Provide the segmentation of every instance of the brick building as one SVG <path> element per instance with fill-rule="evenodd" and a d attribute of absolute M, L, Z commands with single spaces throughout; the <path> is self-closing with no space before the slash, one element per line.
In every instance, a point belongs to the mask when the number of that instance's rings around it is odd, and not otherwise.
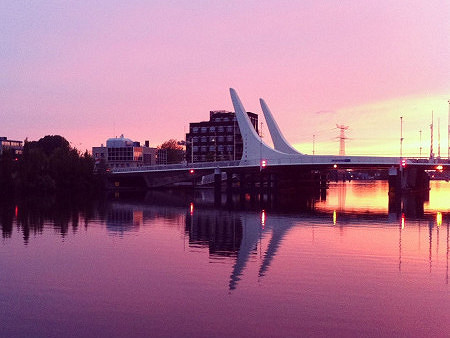
<path fill-rule="evenodd" d="M 195 162 L 224 161 L 227 160 L 241 160 L 243 149 L 243 144 L 239 126 L 236 120 L 235 113 L 222 110 L 219 111 L 210 111 L 210 117 L 209 121 L 196 122 L 190 123 L 189 131 L 186 135 L 186 159 L 188 163 Z M 258 115 L 250 112 L 247 112 L 251 122 L 258 134 Z"/>

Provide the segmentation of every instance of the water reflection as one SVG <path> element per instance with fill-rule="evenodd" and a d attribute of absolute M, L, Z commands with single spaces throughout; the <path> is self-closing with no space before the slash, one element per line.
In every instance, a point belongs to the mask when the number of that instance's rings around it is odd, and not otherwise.
<path fill-rule="evenodd" d="M 442 228 L 446 224 L 446 284 L 448 280 L 449 213 L 425 209 L 423 201 L 412 196 L 406 196 L 401 202 L 401 208 L 393 211 L 387 206 L 381 207 L 380 201 L 387 202 L 386 191 L 381 195 L 382 185 L 376 183 L 363 187 L 360 183 L 337 186 L 329 190 L 326 201 L 316 195 L 293 198 L 286 204 L 267 204 L 267 199 L 234 196 L 221 206 L 217 207 L 212 191 L 156 191 L 143 193 L 113 194 L 99 200 L 70 200 L 59 197 L 32 199 L 16 202 L 0 203 L 0 219 L 3 239 L 9 239 L 12 235 L 15 226 L 21 234 L 25 245 L 29 243 L 30 237 L 43 234 L 46 228 L 52 228 L 63 238 L 71 231 L 76 234 L 81 224 L 86 230 L 90 223 L 104 222 L 108 234 L 122 237 L 129 233 L 138 233 L 155 219 L 182 220 L 184 235 L 188 237 L 188 247 L 195 249 L 208 249 L 210 260 L 232 259 L 233 263 L 229 277 L 228 286 L 230 290 L 236 289 L 251 261 L 258 260 L 257 277 L 262 278 L 268 275 L 281 247 L 291 231 L 305 225 L 311 228 L 313 237 L 315 227 L 335 227 L 340 236 L 344 236 L 347 230 L 353 227 L 375 228 L 386 227 L 398 227 L 398 270 L 402 271 L 406 235 L 407 247 L 411 247 L 411 232 L 417 232 L 419 238 L 417 251 L 420 251 L 423 223 L 427 224 L 428 246 L 427 257 L 429 273 L 439 257 Z M 360 240 L 370 242 L 370 238 L 361 237 Z M 369 201 L 374 201 L 374 207 L 370 208 Z"/>
<path fill-rule="evenodd" d="M 4 201 L 0 203 L 0 219 L 3 238 L 8 238 L 12 235 L 14 224 L 22 234 L 24 244 L 28 244 L 31 235 L 36 235 L 41 234 L 46 226 L 50 226 L 64 238 L 70 230 L 76 232 L 81 223 L 86 227 L 91 219 L 97 214 L 101 214 L 101 208 L 97 200 L 85 198 L 72 198 L 65 196 L 42 196 L 38 197 L 32 197 L 18 201 Z"/>
<path fill-rule="evenodd" d="M 235 216 L 231 213 L 218 210 L 206 210 L 204 211 L 198 210 L 185 215 L 185 230 L 189 237 L 189 245 L 194 248 L 199 247 L 208 247 L 211 258 L 230 257 L 236 257 L 240 249 L 243 236 L 243 226 L 240 218 Z M 195 204 L 191 203 L 191 210 Z"/>
<path fill-rule="evenodd" d="M 254 210 L 258 206 L 252 203 L 250 210 L 236 210 L 228 208 L 216 208 L 213 199 L 208 200 L 208 194 L 205 192 L 197 196 L 189 194 L 185 195 L 178 193 L 173 201 L 173 212 L 183 214 L 185 222 L 185 233 L 188 238 L 188 246 L 194 249 L 207 249 L 211 260 L 219 260 L 225 258 L 234 259 L 229 279 L 228 286 L 230 291 L 236 289 L 244 275 L 250 262 L 258 261 L 257 278 L 263 278 L 270 273 L 270 268 L 283 244 L 292 229 L 297 229 L 306 225 L 310 228 L 314 237 L 314 228 L 336 227 L 342 237 L 347 229 L 356 228 L 398 228 L 398 271 L 402 271 L 403 258 L 405 247 L 411 251 L 411 232 L 418 232 L 419 238 L 418 246 L 420 251 L 420 232 L 424 221 L 428 226 L 428 256 L 429 272 L 432 272 L 433 253 L 431 248 L 435 247 L 437 257 L 439 249 L 440 228 L 449 215 L 440 212 L 434 213 L 422 213 L 420 219 L 415 212 L 414 217 L 408 218 L 406 213 L 402 213 L 399 217 L 376 210 L 372 212 L 353 210 L 349 213 L 344 209 L 329 211 L 327 207 L 309 212 L 292 210 L 288 213 L 284 210 L 281 214 L 275 210 L 269 212 L 264 209 Z M 123 208 L 129 207 L 128 215 L 124 223 L 130 226 L 122 229 L 132 229 L 137 209 L 142 217 L 139 224 L 144 224 L 162 207 L 157 205 L 157 201 L 161 201 L 161 194 L 165 195 L 166 202 L 170 199 L 168 194 L 158 192 L 145 195 L 138 209 L 134 203 L 116 201 L 110 205 L 123 214 Z M 370 243 L 371 237 L 359 239 Z M 447 267 L 448 265 L 448 238 L 447 240 Z M 405 233 L 407 245 L 403 244 Z M 446 280 L 448 284 L 448 266 Z M 179 208 L 175 205 L 185 205 Z"/>
<path fill-rule="evenodd" d="M 359 186 L 357 195 L 365 198 L 352 198 L 353 188 L 349 184 L 345 191 L 345 201 L 337 205 L 339 191 L 328 190 L 330 206 L 315 197 L 314 209 L 279 207 L 257 197 L 252 201 L 233 196 L 236 202 L 217 205 L 209 192 L 154 192 L 146 194 L 115 194 L 87 203 L 57 199 L 0 203 L 0 219 L 3 239 L 0 245 L 0 264 L 2 268 L 0 298 L 0 316 L 9 324 L 2 331 L 4 336 L 62 336 L 68 333 L 85 336 L 123 336 L 127 335 L 186 336 L 297 336 L 299 332 L 324 336 L 370 336 L 375 333 L 386 336 L 444 336 L 448 330 L 448 273 L 450 214 L 447 209 L 433 210 L 426 204 L 420 216 L 409 216 L 407 212 L 390 213 L 387 207 L 367 207 L 371 192 Z"/>

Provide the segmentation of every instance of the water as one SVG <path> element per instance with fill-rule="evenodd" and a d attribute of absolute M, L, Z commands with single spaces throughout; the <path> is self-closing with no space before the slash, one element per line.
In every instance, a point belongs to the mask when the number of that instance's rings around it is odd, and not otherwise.
<path fill-rule="evenodd" d="M 450 183 L 433 182 L 429 200 L 417 208 L 407 208 L 409 201 L 404 201 L 404 210 L 390 211 L 386 184 L 382 182 L 333 184 L 328 191 L 326 200 L 293 208 L 262 208 L 247 201 L 236 208 L 214 207 L 207 191 L 195 196 L 157 192 L 144 197 L 117 198 L 107 201 L 68 206 L 59 200 L 36 206 L 32 204 L 3 206 L 1 221 L 3 238 L 0 247 L 0 312 L 2 337 L 58 337 L 189 336 L 193 337 L 254 336 L 373 336 L 448 337 L 450 331 L 448 269 L 450 207 Z"/>

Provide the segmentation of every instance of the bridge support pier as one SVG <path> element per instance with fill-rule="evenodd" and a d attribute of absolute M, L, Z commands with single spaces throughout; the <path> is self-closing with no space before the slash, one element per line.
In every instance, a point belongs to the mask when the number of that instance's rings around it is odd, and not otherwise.
<path fill-rule="evenodd" d="M 401 182 L 402 190 L 403 191 L 424 192 L 429 191 L 430 187 L 430 180 L 428 175 L 423 169 L 415 168 L 406 168 L 403 170 Z"/>
<path fill-rule="evenodd" d="M 245 173 L 240 173 L 239 176 L 239 191 L 240 199 L 241 203 L 244 203 L 245 199 L 246 183 L 246 177 Z"/>
<path fill-rule="evenodd" d="M 389 169 L 389 212 L 407 212 L 412 215 L 412 209 L 417 213 L 423 213 L 423 201 L 427 201 L 429 199 L 430 179 L 427 173 L 422 169 L 411 167 L 413 168 L 402 168 L 400 169 L 393 167 Z"/>
<path fill-rule="evenodd" d="M 221 205 L 221 190 L 222 178 L 222 174 L 220 168 L 216 168 L 214 171 L 214 198 L 215 204 Z"/>
<path fill-rule="evenodd" d="M 227 172 L 226 189 L 226 198 L 227 204 L 232 204 L 233 183 L 233 173 L 229 171 Z"/>
<path fill-rule="evenodd" d="M 256 198 L 256 184 L 254 175 L 250 175 L 250 199 L 252 206 L 255 202 Z"/>
<path fill-rule="evenodd" d="M 389 195 L 389 199 L 400 199 L 401 195 L 402 188 L 401 181 L 401 177 L 402 173 L 399 169 L 395 167 L 391 167 L 389 170 L 389 174 L 388 183 L 389 189 L 388 193 Z"/>

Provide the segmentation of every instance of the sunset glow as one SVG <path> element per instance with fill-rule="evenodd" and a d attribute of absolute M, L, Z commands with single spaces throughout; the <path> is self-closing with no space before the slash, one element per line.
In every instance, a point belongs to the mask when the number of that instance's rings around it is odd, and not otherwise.
<path fill-rule="evenodd" d="M 153 0 L 39 1 L 1 0 L 0 5 L 0 244 L 2 337 L 398 337 L 447 337 L 450 330 L 449 303 L 450 191 L 450 0 L 331 0 L 271 1 Z"/>
<path fill-rule="evenodd" d="M 107 138 L 121 134 L 138 141 L 148 140 L 155 146 L 170 138 L 183 139 L 189 122 L 206 120 L 210 110 L 220 109 L 233 110 L 227 88 L 236 87 L 249 111 L 261 114 L 258 100 L 261 96 L 267 101 L 287 139 L 304 153 L 312 153 L 314 133 L 316 154 L 338 154 L 336 123 L 348 125 L 347 154 L 399 155 L 400 115 L 404 121 L 404 156 L 418 156 L 420 146 L 425 157 L 429 152 L 431 113 L 441 122 L 441 144 L 443 155 L 447 153 L 446 125 L 450 92 L 450 3 L 441 1 L 408 1 L 344 2 L 314 1 L 288 2 L 260 1 L 256 2 L 154 1 L 148 2 L 132 1 L 64 2 L 42 1 L 30 3 L 6 0 L 0 4 L 2 54 L 0 61 L 2 72 L 0 98 L 1 121 L 0 134 L 15 139 L 36 140 L 47 134 L 62 134 L 76 147 L 82 150 L 103 144 Z M 418 139 L 422 129 L 422 145 Z"/>

